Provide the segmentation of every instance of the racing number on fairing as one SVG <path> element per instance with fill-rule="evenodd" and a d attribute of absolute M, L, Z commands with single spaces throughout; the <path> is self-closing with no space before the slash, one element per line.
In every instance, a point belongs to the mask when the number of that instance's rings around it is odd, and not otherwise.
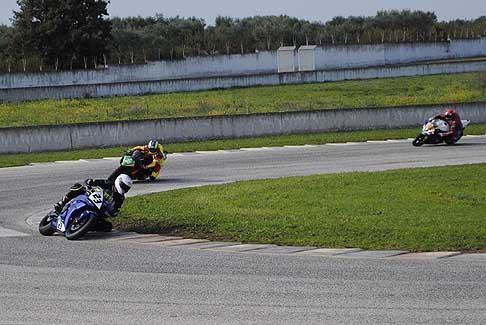
<path fill-rule="evenodd" d="M 92 197 L 90 197 L 95 204 L 99 204 L 102 203 L 102 198 L 100 194 L 99 193 L 95 193 L 90 196 Z"/>
<path fill-rule="evenodd" d="M 100 191 L 93 192 L 90 196 L 89 194 L 89 199 L 96 205 L 98 209 L 101 209 L 101 207 L 103 203 L 103 191 L 99 190 Z"/>
<path fill-rule="evenodd" d="M 65 231 L 65 227 L 63 222 L 61 218 L 59 217 L 57 225 L 57 230 L 61 232 L 64 232 Z"/>

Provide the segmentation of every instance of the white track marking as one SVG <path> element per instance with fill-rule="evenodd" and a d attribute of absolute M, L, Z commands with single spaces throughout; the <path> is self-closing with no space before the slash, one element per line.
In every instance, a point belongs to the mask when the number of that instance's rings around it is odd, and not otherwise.
<path fill-rule="evenodd" d="M 325 145 L 332 146 L 346 146 L 360 144 L 358 143 L 351 142 L 348 142 L 344 143 L 328 143 Z"/>
<path fill-rule="evenodd" d="M 61 161 L 56 161 L 53 163 L 60 164 L 78 164 L 83 162 L 80 160 L 63 160 Z"/>
<path fill-rule="evenodd" d="M 0 238 L 3 237 L 14 237 L 31 236 L 28 234 L 20 232 L 5 228 L 0 227 Z"/>
<path fill-rule="evenodd" d="M 258 148 L 240 148 L 241 151 L 259 151 L 274 150 L 268 147 L 260 147 Z"/>

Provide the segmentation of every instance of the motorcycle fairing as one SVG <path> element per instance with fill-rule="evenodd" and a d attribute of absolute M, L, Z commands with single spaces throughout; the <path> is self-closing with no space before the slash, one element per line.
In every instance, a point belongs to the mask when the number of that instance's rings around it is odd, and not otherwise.
<path fill-rule="evenodd" d="M 54 229 L 65 234 L 66 226 L 70 224 L 71 218 L 79 215 L 79 220 L 88 216 L 91 211 L 89 211 L 89 206 L 95 209 L 97 208 L 85 193 L 75 197 L 65 206 L 60 215 L 52 220 L 51 225 Z"/>

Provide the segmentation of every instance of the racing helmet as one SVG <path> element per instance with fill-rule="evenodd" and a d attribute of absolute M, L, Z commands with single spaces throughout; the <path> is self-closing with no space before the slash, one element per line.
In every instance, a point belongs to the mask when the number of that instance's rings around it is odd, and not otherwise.
<path fill-rule="evenodd" d="M 452 109 L 451 108 L 447 109 L 447 110 L 445 114 L 445 118 L 447 119 L 451 119 L 453 118 L 453 114 L 456 112 Z"/>
<path fill-rule="evenodd" d="M 149 149 L 150 153 L 154 154 L 156 153 L 159 146 L 159 144 L 157 140 L 153 139 L 152 140 L 151 139 L 147 145 L 148 151 Z"/>
<path fill-rule="evenodd" d="M 118 193 L 122 195 L 129 191 L 133 184 L 132 180 L 129 176 L 125 174 L 120 174 L 115 180 L 114 186 L 114 190 Z"/>

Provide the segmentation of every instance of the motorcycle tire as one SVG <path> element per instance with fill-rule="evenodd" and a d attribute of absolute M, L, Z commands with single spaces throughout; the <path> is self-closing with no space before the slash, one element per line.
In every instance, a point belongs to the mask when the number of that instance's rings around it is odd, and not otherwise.
<path fill-rule="evenodd" d="M 56 217 L 51 213 L 49 213 L 40 221 L 39 226 L 39 231 L 42 235 L 47 236 L 52 236 L 55 232 L 51 225 L 52 220 Z"/>
<path fill-rule="evenodd" d="M 83 236 L 95 226 L 97 218 L 96 214 L 93 212 L 91 212 L 88 217 L 86 217 L 81 225 L 75 222 L 77 219 L 70 223 L 66 229 L 65 233 L 65 237 L 69 240 L 75 240 L 80 238 Z"/>
<path fill-rule="evenodd" d="M 412 141 L 413 146 L 418 147 L 423 145 L 424 144 L 425 136 L 423 134 L 419 134 L 413 141 L 413 143 Z"/>

